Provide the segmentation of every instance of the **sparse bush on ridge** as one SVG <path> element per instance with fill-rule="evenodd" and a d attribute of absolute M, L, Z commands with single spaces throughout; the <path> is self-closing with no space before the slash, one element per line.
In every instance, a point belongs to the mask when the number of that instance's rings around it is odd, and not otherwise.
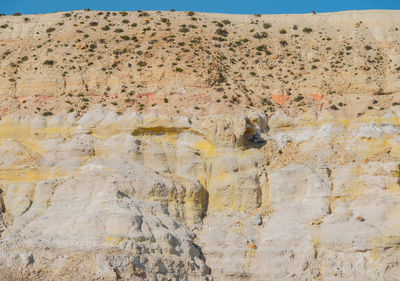
<path fill-rule="evenodd" d="M 217 29 L 215 33 L 220 36 L 227 37 L 228 35 L 228 31 L 224 29 L 220 28 L 218 29 Z"/>
<path fill-rule="evenodd" d="M 269 23 L 263 23 L 263 25 L 264 29 L 268 29 L 272 27 L 273 26 Z"/>
<path fill-rule="evenodd" d="M 261 33 L 257 33 L 253 35 L 254 38 L 259 39 L 263 39 L 268 37 L 268 34 L 265 32 L 259 32 Z"/>
<path fill-rule="evenodd" d="M 45 60 L 43 64 L 45 65 L 49 65 L 50 66 L 54 65 L 54 61 L 52 60 Z"/>
<path fill-rule="evenodd" d="M 141 17 L 146 17 L 150 15 L 146 12 L 140 12 L 138 16 Z"/>

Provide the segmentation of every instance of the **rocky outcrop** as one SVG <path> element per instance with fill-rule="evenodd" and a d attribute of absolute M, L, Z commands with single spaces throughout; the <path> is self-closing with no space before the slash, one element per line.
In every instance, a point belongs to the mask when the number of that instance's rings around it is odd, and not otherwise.
<path fill-rule="evenodd" d="M 33 275 L 50 274 L 45 268 L 54 266 L 55 253 L 72 252 L 76 261 L 80 255 L 95 255 L 97 260 L 88 259 L 82 260 L 82 266 L 90 267 L 88 279 L 108 271 L 111 277 L 131 278 L 136 275 L 147 279 L 156 278 L 210 278 L 210 271 L 201 250 L 196 244 L 194 231 L 200 227 L 204 216 L 226 209 L 235 211 L 257 209 L 261 204 L 262 185 L 257 168 L 262 163 L 262 156 L 254 157 L 256 150 L 252 145 L 261 145 L 260 136 L 266 129 L 264 117 L 253 114 L 251 122 L 247 116 L 222 116 L 215 115 L 199 120 L 184 118 L 175 119 L 153 114 L 143 116 L 131 112 L 120 116 L 112 112 L 93 110 L 75 121 L 74 114 L 24 119 L 17 116 L 3 119 L 0 123 L 2 135 L 1 148 L 3 152 L 1 171 L 3 223 L 7 226 L 2 233 L 5 248 L 16 255 L 1 256 L 8 271 L 19 272 L 19 267 Z M 25 249 L 31 249 L 31 265 L 25 268 L 17 253 Z M 118 249 L 117 258 L 121 264 L 113 265 L 106 251 Z M 78 275 L 59 275 L 55 273 L 47 278 L 72 278 Z M 44 257 L 43 250 L 52 248 L 50 257 Z M 72 266 L 66 261 L 65 267 Z"/>
<path fill-rule="evenodd" d="M 389 279 L 397 275 L 398 233 L 396 218 L 399 169 L 397 141 L 398 127 L 397 107 L 376 115 L 364 116 L 354 120 L 339 119 L 329 113 L 315 114 L 307 113 L 294 119 L 281 111 L 270 118 L 254 113 L 214 115 L 195 118 L 169 117 L 155 114 L 141 115 L 130 111 L 122 115 L 96 109 L 75 120 L 74 114 L 30 118 L 12 117 L 0 121 L 2 161 L 1 168 L 2 249 L 7 249 L 7 255 L 0 256 L 7 276 L 41 278 L 81 278 L 92 279 L 99 276 L 110 278 L 154 278 L 237 280 L 315 279 L 356 278 Z M 78 262 L 87 275 L 68 270 Z M 60 270 L 52 274 L 46 268 L 55 266 Z M 348 261 L 352 266 L 341 266 Z"/>
<path fill-rule="evenodd" d="M 0 17 L 1 56 L 0 103 L 0 280 L 17 280 L 396 280 L 400 278 L 400 225 L 398 216 L 400 203 L 400 118 L 398 73 L 400 61 L 397 50 L 400 31 L 398 12 L 378 11 L 290 16 L 232 16 L 212 14 L 151 12 L 117 13 L 80 11 L 39 16 Z"/>

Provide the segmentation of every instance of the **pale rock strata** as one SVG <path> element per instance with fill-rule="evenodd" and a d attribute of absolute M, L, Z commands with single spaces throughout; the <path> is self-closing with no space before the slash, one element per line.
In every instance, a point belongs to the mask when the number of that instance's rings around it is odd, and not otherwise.
<path fill-rule="evenodd" d="M 133 276 L 144 278 L 171 278 L 207 279 L 212 277 L 201 250 L 194 242 L 195 235 L 187 226 L 194 230 L 202 227 L 202 220 L 207 214 L 228 208 L 234 210 L 257 209 L 261 204 L 261 184 L 257 165 L 261 165 L 263 158 L 252 145 L 263 145 L 255 136 L 266 129 L 264 117 L 252 114 L 252 121 L 245 116 L 223 118 L 217 121 L 214 130 L 197 130 L 189 118 L 171 118 L 154 114 L 142 116 L 135 113 L 127 113 L 121 116 L 99 110 L 89 112 L 71 125 L 71 115 L 42 118 L 22 119 L 17 116 L 2 120 L 0 124 L 3 129 L 1 148 L 4 152 L 1 180 L 5 228 L 1 235 L 5 246 L 12 253 L 17 253 L 25 248 L 33 251 L 21 256 L 10 255 L 1 257 L 9 272 L 23 265 L 28 272 L 44 271 L 46 266 L 59 267 L 59 273 L 45 276 L 59 278 L 74 277 L 73 273 L 65 271 L 72 261 L 64 261 L 62 265 L 53 255 L 67 251 L 77 260 L 75 253 L 80 253 L 84 256 L 92 253 L 103 258 L 82 260 L 82 267 L 89 267 L 87 276 L 96 276 L 98 271 L 103 276 L 129 278 Z M 119 262 L 114 266 L 109 260 L 108 249 L 117 249 Z M 235 132 L 234 137 L 225 124 L 234 124 Z M 147 261 L 138 261 L 128 258 L 143 255 Z M 193 123 L 210 122 L 216 115 Z M 52 249 L 50 256 L 44 255 L 42 251 L 47 248 Z M 218 156 L 232 154 L 227 159 Z M 231 145 L 225 147 L 227 139 Z M 36 162 L 29 162 L 32 156 Z M 19 241 L 13 247 L 12 241 Z M 241 186 L 248 186 L 244 191 Z"/>
<path fill-rule="evenodd" d="M 0 245 L 6 255 L 0 255 L 4 280 L 31 278 L 92 280 L 100 277 L 105 279 L 190 280 L 273 280 L 283 279 L 324 280 L 360 279 L 365 280 L 396 280 L 398 273 L 400 231 L 398 226 L 399 198 L 399 151 L 397 111 L 393 107 L 377 116 L 370 115 L 349 121 L 326 113 L 315 114 L 309 112 L 296 119 L 283 112 L 268 120 L 262 114 L 248 113 L 176 118 L 154 114 L 148 116 L 130 112 L 121 115 L 96 109 L 77 119 L 72 115 L 27 118 L 9 117 L 0 121 L 1 172 L 0 177 L 1 236 Z"/>

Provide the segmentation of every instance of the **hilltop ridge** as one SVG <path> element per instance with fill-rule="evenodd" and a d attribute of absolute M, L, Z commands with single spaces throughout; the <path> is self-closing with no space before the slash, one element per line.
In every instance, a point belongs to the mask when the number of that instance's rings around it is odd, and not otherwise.
<path fill-rule="evenodd" d="M 166 111 L 173 112 L 206 111 L 209 103 L 218 104 L 222 107 L 259 109 L 270 115 L 279 108 L 294 114 L 298 111 L 317 110 L 324 108 L 336 108 L 348 115 L 364 114 L 370 105 L 377 110 L 391 106 L 399 92 L 400 58 L 398 54 L 400 33 L 399 12 L 378 10 L 304 15 L 240 15 L 208 14 L 189 12 L 108 12 L 86 11 L 61 12 L 52 14 L 0 17 L 1 61 L 1 100 L 4 112 L 24 112 L 67 111 L 85 112 L 91 104 L 103 104 L 120 112 L 130 108 L 139 111 Z"/>

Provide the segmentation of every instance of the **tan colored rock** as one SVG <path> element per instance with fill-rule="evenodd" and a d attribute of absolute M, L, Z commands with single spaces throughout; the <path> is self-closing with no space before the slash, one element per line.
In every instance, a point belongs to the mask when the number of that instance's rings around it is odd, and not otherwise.
<path fill-rule="evenodd" d="M 400 90 L 399 68 L 400 12 L 374 10 L 302 15 L 232 15 L 177 12 L 116 12 L 78 11 L 38 15 L 0 17 L 0 163 L 0 280 L 339 280 L 398 280 L 400 275 L 399 237 L 400 113 L 397 97 Z"/>

